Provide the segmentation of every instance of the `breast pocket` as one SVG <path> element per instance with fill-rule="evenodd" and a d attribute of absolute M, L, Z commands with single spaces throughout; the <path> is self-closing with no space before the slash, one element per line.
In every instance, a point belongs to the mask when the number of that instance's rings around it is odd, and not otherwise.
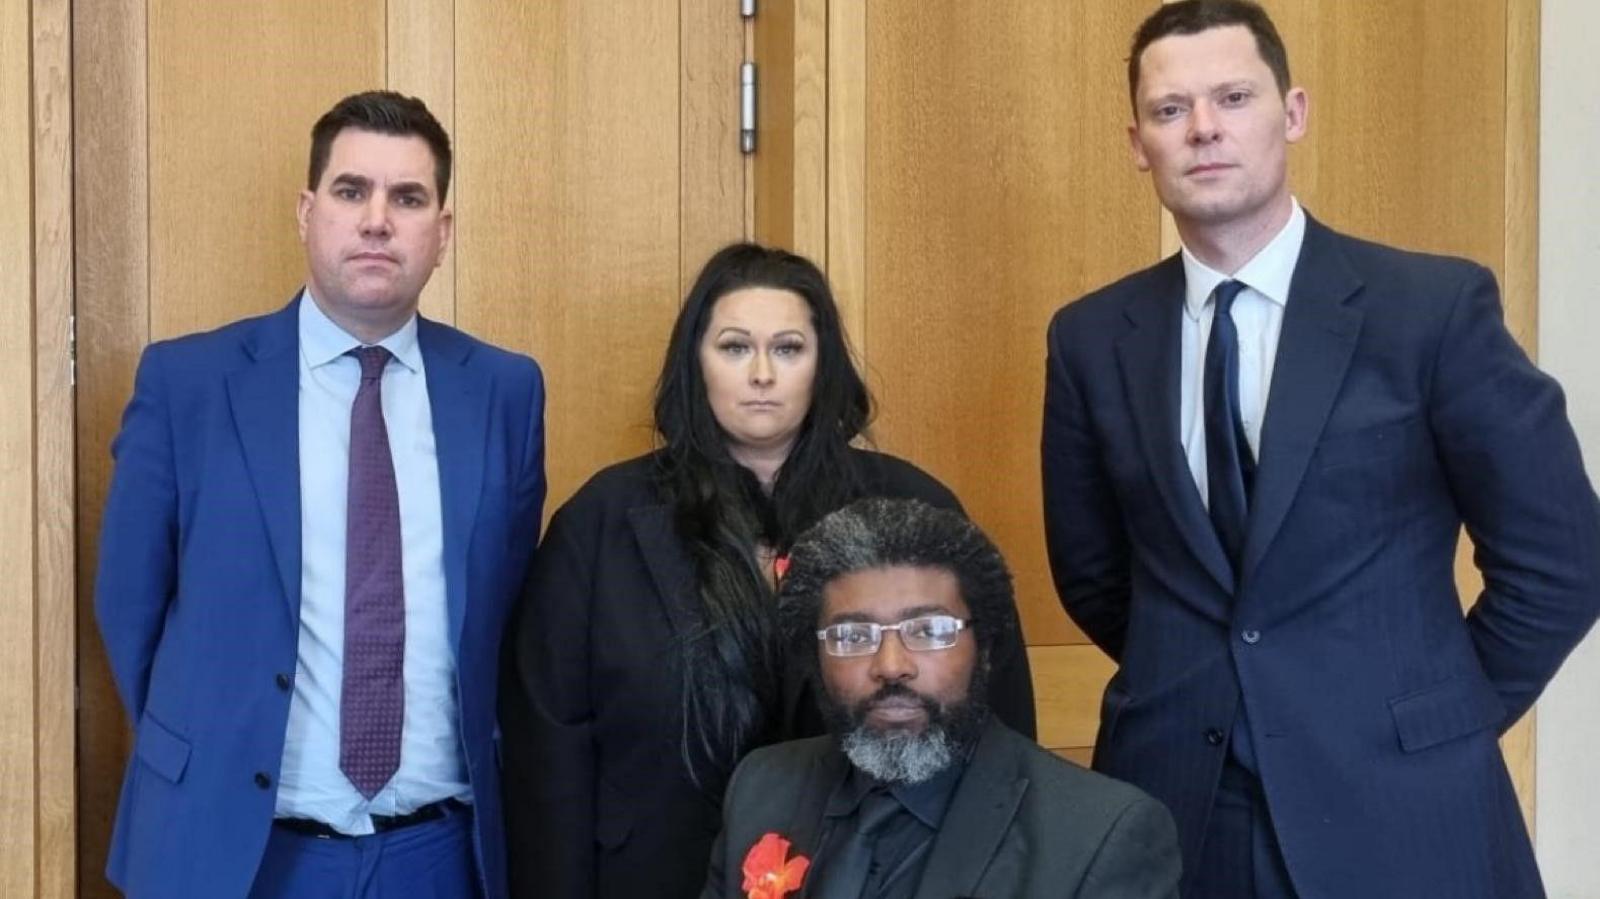
<path fill-rule="evenodd" d="M 1382 423 L 1336 433 L 1324 434 L 1315 451 L 1316 466 L 1325 472 L 1350 466 L 1377 465 L 1416 445 L 1422 422 L 1416 416 L 1399 421 Z"/>

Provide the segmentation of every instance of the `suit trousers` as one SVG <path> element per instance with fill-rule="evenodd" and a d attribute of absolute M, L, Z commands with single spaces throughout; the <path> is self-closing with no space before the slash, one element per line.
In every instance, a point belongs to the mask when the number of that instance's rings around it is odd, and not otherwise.
<path fill-rule="evenodd" d="M 1210 816 L 1200 857 L 1200 867 L 1185 899 L 1293 899 L 1297 897 L 1280 849 L 1259 780 L 1231 757 L 1225 763 Z"/>
<path fill-rule="evenodd" d="M 461 808 L 438 820 L 368 836 L 333 838 L 300 833 L 274 825 L 249 899 L 477 899 L 481 896 L 473 857 L 471 809 Z"/>

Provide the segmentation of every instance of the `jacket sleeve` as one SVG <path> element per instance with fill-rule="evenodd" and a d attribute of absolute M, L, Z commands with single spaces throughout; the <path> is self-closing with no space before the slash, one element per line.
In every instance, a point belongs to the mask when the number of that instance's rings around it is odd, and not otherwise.
<path fill-rule="evenodd" d="M 509 875 L 513 896 L 592 897 L 595 893 L 595 745 L 589 696 L 589 622 L 592 593 L 591 555 L 583 552 L 565 508 L 555 516 L 533 562 L 521 602 L 514 614 L 505 640 L 500 705 L 503 751 L 502 785 L 505 810 Z"/>
<path fill-rule="evenodd" d="M 1182 866 L 1175 825 L 1170 814 L 1164 806 L 1149 797 L 1141 797 L 1126 808 L 1107 833 L 1092 861 L 1075 896 L 1079 899 L 1177 899 Z"/>
<path fill-rule="evenodd" d="M 159 345 L 146 349 L 138 367 L 133 394 L 125 410 L 120 431 L 112 445 L 114 467 L 103 518 L 94 594 L 97 620 L 122 704 L 135 724 L 143 712 L 153 660 L 163 632 L 166 611 L 177 590 L 178 500 L 171 419 Z"/>
<path fill-rule="evenodd" d="M 1046 543 L 1052 574 L 1060 601 L 1071 619 L 1114 661 L 1121 657 L 1131 600 L 1130 553 L 1122 517 L 1089 414 L 1067 355 L 1065 315 L 1058 313 L 1049 330 L 1041 454 Z"/>
<path fill-rule="evenodd" d="M 1479 660 L 1506 707 L 1502 731 L 1520 719 L 1600 613 L 1600 505 L 1587 478 L 1559 385 L 1532 365 L 1503 324 L 1498 292 L 1492 274 L 1474 264 L 1463 279 L 1439 346 L 1429 400 L 1430 427 L 1454 497 L 1474 547 L 1474 559 L 1485 585 L 1468 615 L 1468 626 Z"/>
<path fill-rule="evenodd" d="M 527 547 L 528 554 L 537 543 L 548 486 L 545 467 L 545 433 L 544 424 L 545 396 L 543 376 L 538 366 L 530 360 L 532 371 L 527 400 L 528 431 L 525 437 L 523 457 L 516 498 L 517 518 L 514 522 L 513 540 L 516 547 Z M 518 559 L 525 568 L 528 559 Z"/>

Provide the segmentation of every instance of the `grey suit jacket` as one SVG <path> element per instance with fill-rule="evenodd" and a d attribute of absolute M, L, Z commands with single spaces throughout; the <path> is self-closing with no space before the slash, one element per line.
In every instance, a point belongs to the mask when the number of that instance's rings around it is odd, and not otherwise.
<path fill-rule="evenodd" d="M 951 899 L 955 897 L 1154 899 L 1176 898 L 1181 866 L 1175 827 L 1167 809 L 1135 788 L 1065 762 L 991 718 L 955 791 L 918 886 L 917 899 Z M 827 798 L 848 772 L 848 763 L 831 736 L 772 745 L 749 754 L 732 777 L 724 806 L 724 826 L 713 851 L 703 899 L 743 899 L 741 866 L 746 854 L 766 832 L 776 833 L 792 842 L 791 853 L 811 858 L 819 842 Z"/>

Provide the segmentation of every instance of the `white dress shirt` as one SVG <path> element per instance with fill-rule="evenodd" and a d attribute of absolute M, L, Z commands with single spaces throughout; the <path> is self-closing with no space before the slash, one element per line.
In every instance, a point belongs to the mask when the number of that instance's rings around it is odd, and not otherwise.
<path fill-rule="evenodd" d="M 397 815 L 445 798 L 472 798 L 462 757 L 443 560 L 443 531 L 437 456 L 422 354 L 418 345 L 416 316 L 379 344 L 394 354 L 381 381 L 381 401 L 395 473 L 401 521 L 403 582 L 405 610 L 403 735 L 398 773 L 368 802 L 338 768 L 344 631 L 346 510 L 351 407 L 360 383 L 360 363 L 346 352 L 362 344 L 322 313 L 307 288 L 299 305 L 299 458 L 301 515 L 301 602 L 297 662 L 276 805 L 276 816 L 315 819 L 354 836 L 374 832 L 369 815 Z"/>
<path fill-rule="evenodd" d="M 1297 201 L 1293 201 L 1291 216 L 1279 233 L 1231 276 L 1209 268 L 1184 247 L 1181 254 L 1185 277 L 1185 307 L 1182 319 L 1182 363 L 1180 387 L 1180 435 L 1187 462 L 1203 503 L 1209 507 L 1204 400 L 1204 362 L 1215 306 L 1211 295 L 1219 283 L 1233 279 L 1246 285 L 1234 301 L 1231 312 L 1237 331 L 1239 350 L 1239 395 L 1236 399 L 1251 455 L 1259 459 L 1261 432 L 1289 290 L 1305 234 L 1306 216 Z"/>

